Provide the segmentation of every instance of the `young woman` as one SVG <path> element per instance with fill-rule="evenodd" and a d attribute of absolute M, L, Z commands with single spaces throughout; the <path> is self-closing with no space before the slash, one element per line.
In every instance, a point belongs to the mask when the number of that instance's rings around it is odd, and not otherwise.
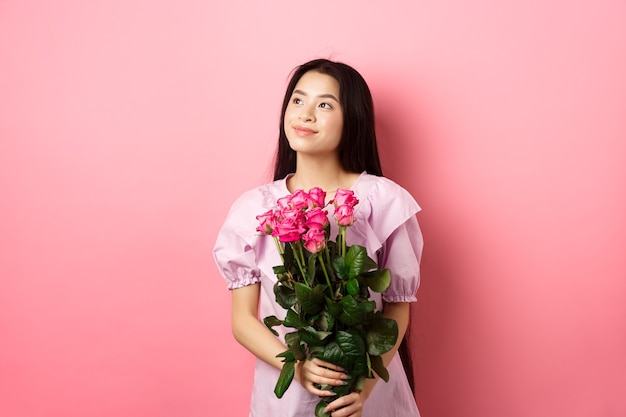
<path fill-rule="evenodd" d="M 397 320 L 399 330 L 398 344 L 382 357 L 390 375 L 389 382 L 368 379 L 362 392 L 356 392 L 332 401 L 326 409 L 335 417 L 414 417 L 419 415 L 398 350 L 409 323 L 409 303 L 415 301 L 419 280 L 419 264 L 423 245 L 422 236 L 415 215 L 420 209 L 408 192 L 382 175 L 377 149 L 372 98 L 367 84 L 358 72 L 348 65 L 318 58 L 299 66 L 294 72 L 287 88 L 282 108 L 273 182 L 247 192 L 235 201 L 219 234 L 214 250 L 215 261 L 232 294 L 232 329 L 235 339 L 257 357 L 249 417 L 312 417 L 320 396 L 330 396 L 332 392 L 316 389 L 316 384 L 341 385 L 346 377 L 338 366 L 316 359 L 299 362 L 296 368 L 295 379 L 281 400 L 272 393 L 283 363 L 275 356 L 286 349 L 283 338 L 286 329 L 279 330 L 280 337 L 276 338 L 258 319 L 272 315 L 283 318 L 286 311 L 275 302 L 273 287 L 276 279 L 271 268 L 281 262 L 271 237 L 258 235 L 256 216 L 274 208 L 278 199 L 299 189 L 308 190 L 317 186 L 327 192 L 327 200 L 331 200 L 338 188 L 351 189 L 360 202 L 355 208 L 355 222 L 347 231 L 347 242 L 364 246 L 379 266 L 391 270 L 392 282 L 386 292 L 371 294 L 383 316 Z M 332 225 L 331 236 L 336 236 L 336 225 Z"/>

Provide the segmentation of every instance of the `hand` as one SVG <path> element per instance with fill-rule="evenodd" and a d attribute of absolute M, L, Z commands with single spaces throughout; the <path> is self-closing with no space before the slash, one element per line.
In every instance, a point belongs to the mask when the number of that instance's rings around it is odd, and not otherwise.
<path fill-rule="evenodd" d="M 345 381 L 349 377 L 343 372 L 344 369 L 331 363 L 316 358 L 312 358 L 298 363 L 299 368 L 298 373 L 300 382 L 305 389 L 314 395 L 322 397 L 337 395 L 331 391 L 318 389 L 314 384 L 337 386 L 346 385 Z"/>
<path fill-rule="evenodd" d="M 352 392 L 333 401 L 326 407 L 324 411 L 330 413 L 332 417 L 361 417 L 363 413 L 363 408 L 365 400 L 365 394 L 361 392 Z"/>

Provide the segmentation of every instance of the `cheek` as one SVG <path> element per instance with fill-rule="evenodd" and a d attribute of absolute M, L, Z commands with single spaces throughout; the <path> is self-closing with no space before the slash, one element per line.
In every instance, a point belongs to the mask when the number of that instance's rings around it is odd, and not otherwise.
<path fill-rule="evenodd" d="M 290 106 L 288 106 L 285 111 L 284 120 L 284 124 L 285 126 L 289 124 L 290 121 L 295 117 L 294 114 L 294 109 Z"/>
<path fill-rule="evenodd" d="M 341 117 L 336 117 L 327 121 L 327 127 L 340 137 L 341 137 L 342 132 L 343 128 L 343 118 Z"/>
<path fill-rule="evenodd" d="M 291 127 L 294 119 L 293 110 L 291 112 L 289 108 L 287 108 L 285 112 L 284 119 L 282 127 L 286 137 L 288 141 L 291 141 L 292 137 L 292 132 Z"/>
<path fill-rule="evenodd" d="M 286 131 L 289 125 L 291 117 L 291 115 L 289 109 L 288 109 L 285 111 L 283 123 L 283 127 Z"/>

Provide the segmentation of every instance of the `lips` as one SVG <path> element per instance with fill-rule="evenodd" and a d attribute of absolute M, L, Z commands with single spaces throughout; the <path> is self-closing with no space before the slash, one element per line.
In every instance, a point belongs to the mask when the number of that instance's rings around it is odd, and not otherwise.
<path fill-rule="evenodd" d="M 302 126 L 294 126 L 293 129 L 296 134 L 303 136 L 308 136 L 317 133 L 316 131 L 310 128 Z"/>

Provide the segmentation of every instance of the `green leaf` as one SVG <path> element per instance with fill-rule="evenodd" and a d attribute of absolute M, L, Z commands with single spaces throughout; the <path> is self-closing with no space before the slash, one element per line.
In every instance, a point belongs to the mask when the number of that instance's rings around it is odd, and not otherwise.
<path fill-rule="evenodd" d="M 368 271 L 372 269 L 377 268 L 377 264 L 367 255 L 366 249 L 362 246 L 356 245 L 352 245 L 348 250 L 345 257 L 345 264 L 349 266 L 349 277 L 352 278 L 364 272 Z"/>
<path fill-rule="evenodd" d="M 377 317 L 372 319 L 368 327 L 365 338 L 367 344 L 368 352 L 371 356 L 377 356 L 389 351 L 395 346 L 398 335 L 398 327 L 395 320 L 382 317 Z"/>
<path fill-rule="evenodd" d="M 365 382 L 367 377 L 364 375 L 360 375 L 356 377 L 356 378 L 353 386 L 355 391 L 362 392 L 365 384 Z"/>
<path fill-rule="evenodd" d="M 349 367 L 352 375 L 365 374 L 367 369 L 366 356 L 366 346 L 365 342 L 361 336 L 355 332 L 347 331 L 338 331 L 336 337 L 336 342 L 353 364 Z"/>
<path fill-rule="evenodd" d="M 273 267 L 273 271 L 275 275 L 279 276 L 283 275 L 286 271 L 284 265 L 278 265 Z"/>
<path fill-rule="evenodd" d="M 333 341 L 326 345 L 322 354 L 318 356 L 321 359 L 335 364 L 341 366 L 345 368 L 347 367 L 348 360 L 342 351 L 337 343 Z"/>
<path fill-rule="evenodd" d="M 314 324 L 319 330 L 326 331 L 331 331 L 334 326 L 335 319 L 327 310 L 323 310 L 314 322 Z"/>
<path fill-rule="evenodd" d="M 300 336 L 298 332 L 294 331 L 286 334 L 285 337 L 285 342 L 292 353 L 294 358 L 297 360 L 302 360 L 306 359 L 306 352 L 304 346 L 302 345 Z"/>
<path fill-rule="evenodd" d="M 276 301 L 281 307 L 285 309 L 289 309 L 295 304 L 297 300 L 295 291 L 288 287 L 277 282 L 274 286 L 274 290 Z"/>
<path fill-rule="evenodd" d="M 296 297 L 300 301 L 302 308 L 306 313 L 313 314 L 317 314 L 323 309 L 324 303 L 324 288 L 326 287 L 321 284 L 312 289 L 301 283 L 296 283 L 295 290 Z"/>
<path fill-rule="evenodd" d="M 274 390 L 275 395 L 279 398 L 283 398 L 282 397 L 291 383 L 293 379 L 295 372 L 295 361 L 288 361 L 284 363 Z"/>
<path fill-rule="evenodd" d="M 304 324 L 300 317 L 300 316 L 291 309 L 287 310 L 287 311 L 285 319 L 283 320 L 283 324 L 284 326 L 299 329 L 305 326 L 305 322 Z"/>
<path fill-rule="evenodd" d="M 354 374 L 365 373 L 366 369 L 365 343 L 359 335 L 351 332 L 343 331 L 338 331 L 336 335 L 336 340 L 327 344 L 321 356 L 320 354 L 320 359 L 336 364 L 346 369 L 350 369 Z"/>
<path fill-rule="evenodd" d="M 355 278 L 349 278 L 347 284 L 346 283 L 346 288 L 349 294 L 354 296 L 359 294 L 359 283 L 357 279 Z"/>
<path fill-rule="evenodd" d="M 326 304 L 328 313 L 334 317 L 336 317 L 340 315 L 343 311 L 343 307 L 341 303 L 342 302 L 337 302 L 330 299 L 330 298 L 326 297 Z"/>
<path fill-rule="evenodd" d="M 331 415 L 330 413 L 324 412 L 325 407 L 329 404 L 326 401 L 320 400 L 317 404 L 315 410 L 315 417 L 330 417 Z"/>
<path fill-rule="evenodd" d="M 275 326 L 282 325 L 283 321 L 279 319 L 275 316 L 267 316 L 269 317 L 265 317 L 263 321 L 267 328 L 276 336 L 278 336 L 278 332 L 271 327 Z"/>
<path fill-rule="evenodd" d="M 341 303 L 344 311 L 340 315 L 338 319 L 349 326 L 357 326 L 364 323 L 369 313 L 373 312 L 376 306 L 375 301 L 358 301 L 349 294 L 341 299 Z"/>
<path fill-rule="evenodd" d="M 309 350 L 309 358 L 318 357 L 323 353 L 325 347 L 323 346 L 310 346 L 308 350 Z"/>
<path fill-rule="evenodd" d="M 307 326 L 299 329 L 298 333 L 303 341 L 307 344 L 311 346 L 321 346 L 326 344 L 326 338 L 332 334 L 332 332 L 324 331 L 317 330 L 311 326 Z"/>
<path fill-rule="evenodd" d="M 281 275 L 277 276 L 277 283 L 274 285 L 282 285 L 287 287 L 288 288 L 293 289 L 293 280 L 291 276 L 286 273 Z"/>
<path fill-rule="evenodd" d="M 285 343 L 289 346 L 290 344 L 299 343 L 300 341 L 300 339 L 297 331 L 293 331 L 293 332 L 286 333 L 284 337 L 285 341 Z"/>
<path fill-rule="evenodd" d="M 349 278 L 350 270 L 350 266 L 346 262 L 344 258 L 340 256 L 336 256 L 332 261 L 332 267 L 336 276 L 340 279 L 345 280 Z"/>
<path fill-rule="evenodd" d="M 372 370 L 382 379 L 386 382 L 390 381 L 389 380 L 389 375 L 388 371 L 385 367 L 381 356 L 374 356 L 370 355 L 369 357 L 371 365 Z"/>
<path fill-rule="evenodd" d="M 336 257 L 338 253 L 337 250 L 337 246 L 336 242 L 332 240 L 328 240 L 327 243 L 327 247 L 330 257 L 332 258 Z M 330 232 L 328 227 L 327 232 L 327 236 L 329 232 Z"/>
<path fill-rule="evenodd" d="M 293 264 L 294 260 L 293 249 L 291 244 L 286 244 L 284 247 L 283 260 L 284 258 L 284 265 L 289 265 Z"/>
<path fill-rule="evenodd" d="M 391 277 L 390 273 L 388 269 L 379 269 L 374 271 L 363 273 L 362 277 L 366 283 L 373 291 L 378 292 L 382 292 L 388 288 L 391 281 Z"/>
<path fill-rule="evenodd" d="M 280 358 L 282 357 L 283 359 L 284 357 L 283 362 L 291 361 L 295 361 L 295 358 L 292 352 L 288 349 L 276 355 L 276 357 Z"/>
<path fill-rule="evenodd" d="M 313 284 L 316 272 L 316 267 L 317 255 L 311 255 L 308 257 L 307 274 L 307 281 L 311 284 Z"/>

